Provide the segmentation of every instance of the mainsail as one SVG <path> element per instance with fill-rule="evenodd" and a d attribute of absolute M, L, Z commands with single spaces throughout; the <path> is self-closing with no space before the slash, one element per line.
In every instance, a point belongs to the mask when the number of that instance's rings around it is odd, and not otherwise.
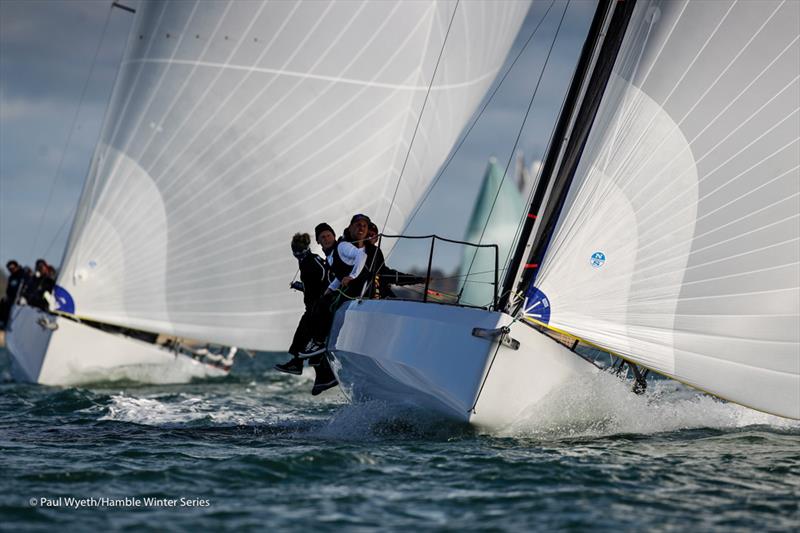
<path fill-rule="evenodd" d="M 74 302 L 74 314 L 102 322 L 258 349 L 285 349 L 302 301 L 287 288 L 297 264 L 288 251 L 291 235 L 327 221 L 340 230 L 354 212 L 373 215 L 387 233 L 398 232 L 497 73 L 528 10 L 529 2 L 473 1 L 407 2 L 198 1 L 142 2 L 138 7 L 130 41 L 66 250 L 59 283 Z"/>
<path fill-rule="evenodd" d="M 614 66 L 565 198 L 549 200 L 563 205 L 534 283 L 527 291 L 526 310 L 550 327 L 567 332 L 642 365 L 726 399 L 778 415 L 800 418 L 800 96 L 800 3 L 792 1 L 733 2 L 668 2 L 639 0 L 632 11 Z M 547 314 L 535 312 L 546 304 Z"/>

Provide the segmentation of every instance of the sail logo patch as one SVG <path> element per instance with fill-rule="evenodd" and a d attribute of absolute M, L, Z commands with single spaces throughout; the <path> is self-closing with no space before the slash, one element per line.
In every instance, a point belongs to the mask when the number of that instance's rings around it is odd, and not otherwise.
<path fill-rule="evenodd" d="M 523 305 L 523 309 L 525 316 L 545 324 L 549 324 L 551 313 L 551 307 L 548 297 L 538 288 L 531 286 L 528 291 Z"/>
<path fill-rule="evenodd" d="M 59 285 L 56 285 L 54 289 L 54 296 L 56 304 L 55 310 L 63 312 L 73 314 L 75 313 L 75 304 L 73 298 L 66 289 Z"/>
<path fill-rule="evenodd" d="M 595 251 L 592 255 L 590 259 L 590 263 L 592 267 L 597 269 L 602 267 L 606 261 L 606 257 L 604 253 L 600 251 Z"/>

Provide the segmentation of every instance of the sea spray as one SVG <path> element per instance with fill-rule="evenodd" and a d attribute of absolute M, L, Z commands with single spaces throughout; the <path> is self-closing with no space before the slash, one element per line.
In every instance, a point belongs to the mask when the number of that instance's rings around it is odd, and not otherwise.
<path fill-rule="evenodd" d="M 212 397 L 205 397 L 186 394 L 166 394 L 139 397 L 121 393 L 112 396 L 100 420 L 124 422 L 150 426 L 167 427 L 178 427 L 188 425 L 196 426 L 202 423 L 214 425 L 242 425 L 263 424 L 280 418 L 280 414 L 276 408 L 253 399 L 223 395 Z"/>
<path fill-rule="evenodd" d="M 672 381 L 658 379 L 652 381 L 644 394 L 636 395 L 631 392 L 629 383 L 609 373 L 601 373 L 581 376 L 551 392 L 540 402 L 528 409 L 516 423 L 496 433 L 497 435 L 553 438 L 600 437 L 618 434 L 650 434 L 696 428 L 732 429 L 752 425 L 769 425 L 781 428 L 800 428 L 800 422 L 764 414 L 738 405 L 727 403 Z"/>

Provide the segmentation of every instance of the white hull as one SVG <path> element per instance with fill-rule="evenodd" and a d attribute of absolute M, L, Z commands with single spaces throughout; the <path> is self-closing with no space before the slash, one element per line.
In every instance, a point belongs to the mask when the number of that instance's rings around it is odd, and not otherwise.
<path fill-rule="evenodd" d="M 493 329 L 508 325 L 513 321 L 508 314 L 453 306 L 414 302 L 384 301 L 349 302 L 337 312 L 329 341 L 329 349 L 333 357 L 333 368 L 345 393 L 353 400 L 376 399 L 394 403 L 408 404 L 438 413 L 448 418 L 486 428 L 501 428 L 518 421 L 525 413 L 551 391 L 576 379 L 582 374 L 596 372 L 597 368 L 556 342 L 524 324 L 514 323 L 509 336 L 521 343 L 516 350 L 494 339 L 472 336 L 473 328 Z"/>
<path fill-rule="evenodd" d="M 28 306 L 15 306 L 12 311 L 12 318 L 6 332 L 6 344 L 12 360 L 12 374 L 16 380 L 49 385 L 77 385 L 87 383 L 126 380 L 148 383 L 185 383 L 196 377 L 220 377 L 228 374 L 224 369 L 199 362 L 183 354 L 177 354 L 159 346 L 124 336 L 105 332 L 65 318 L 54 316 Z M 51 330 L 39 324 L 42 319 L 54 324 L 58 327 Z"/>

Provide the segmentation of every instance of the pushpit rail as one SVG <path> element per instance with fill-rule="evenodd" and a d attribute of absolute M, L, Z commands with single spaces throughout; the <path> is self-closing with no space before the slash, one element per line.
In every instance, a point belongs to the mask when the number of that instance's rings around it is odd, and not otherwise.
<path fill-rule="evenodd" d="M 434 234 L 417 236 L 407 235 L 399 235 L 385 234 L 381 233 L 378 237 L 385 237 L 395 239 L 405 239 L 418 240 L 431 239 L 429 254 L 426 272 L 426 279 L 422 302 L 427 302 L 431 277 L 431 273 L 435 244 L 437 240 L 453 244 L 457 244 L 475 248 L 494 248 L 493 294 L 492 309 L 497 309 L 498 303 L 499 252 L 499 248 L 497 244 L 477 244 L 469 242 L 445 238 Z"/>

